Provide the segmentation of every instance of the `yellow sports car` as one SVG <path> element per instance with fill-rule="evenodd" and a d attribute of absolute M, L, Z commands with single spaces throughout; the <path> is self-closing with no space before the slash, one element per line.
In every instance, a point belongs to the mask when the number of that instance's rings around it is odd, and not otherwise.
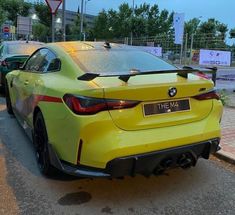
<path fill-rule="evenodd" d="M 15 115 L 27 133 L 32 139 L 36 149 L 36 155 L 41 172 L 46 175 L 50 175 L 57 169 L 69 174 L 85 177 L 116 177 L 139 174 L 147 175 L 160 173 L 169 168 L 178 167 L 187 168 L 195 165 L 199 157 L 208 159 L 210 154 L 219 150 L 220 135 L 220 122 L 222 114 L 222 104 L 214 89 L 213 82 L 192 74 L 197 70 L 185 69 L 179 69 L 150 54 L 128 46 L 99 42 L 62 42 L 48 45 L 37 50 L 26 62 L 22 68 L 9 73 L 6 77 L 6 100 L 8 112 Z"/>

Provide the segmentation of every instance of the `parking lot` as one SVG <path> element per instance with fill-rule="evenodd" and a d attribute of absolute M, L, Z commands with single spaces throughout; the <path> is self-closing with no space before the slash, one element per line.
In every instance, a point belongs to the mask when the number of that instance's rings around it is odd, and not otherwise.
<path fill-rule="evenodd" d="M 9 116 L 6 111 L 5 100 L 1 96 L 0 103 L 0 162 L 1 168 L 0 179 L 0 186 L 1 192 L 0 203 L 1 207 L 0 214 L 95 214 L 136 214 L 224 214 L 234 214 L 235 206 L 235 174 L 234 167 L 228 164 L 215 159 L 209 161 L 203 160 L 199 160 L 197 167 L 187 170 L 177 169 L 168 171 L 165 175 L 146 178 L 142 176 L 137 176 L 133 178 L 129 177 L 122 179 L 115 179 L 111 180 L 107 179 L 79 179 L 67 176 L 61 175 L 53 179 L 48 179 L 42 176 L 38 169 L 32 145 L 22 129 L 17 122 L 15 118 Z"/>

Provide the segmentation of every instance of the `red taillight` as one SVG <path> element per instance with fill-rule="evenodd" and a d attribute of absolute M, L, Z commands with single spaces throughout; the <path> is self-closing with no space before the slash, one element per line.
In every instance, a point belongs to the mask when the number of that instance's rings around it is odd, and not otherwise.
<path fill-rule="evenodd" d="M 8 62 L 6 60 L 2 60 L 4 61 L 1 61 L 1 66 L 5 66 L 8 67 Z"/>
<path fill-rule="evenodd" d="M 122 100 L 110 99 L 95 98 L 79 96 L 69 95 L 68 94 L 63 97 L 64 103 L 75 113 L 81 115 L 90 115 L 95 114 L 102 111 L 109 110 L 122 109 L 131 108 L 139 104 L 139 101 Z"/>
<path fill-rule="evenodd" d="M 215 99 L 220 100 L 220 96 L 214 91 L 211 91 L 209 92 L 192 97 L 198 100 L 204 100 Z"/>

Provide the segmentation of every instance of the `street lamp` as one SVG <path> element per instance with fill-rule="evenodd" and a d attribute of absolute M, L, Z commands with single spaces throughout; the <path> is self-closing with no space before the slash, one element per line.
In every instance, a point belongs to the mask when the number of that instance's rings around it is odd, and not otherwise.
<path fill-rule="evenodd" d="M 65 13 L 66 9 L 66 0 L 63 0 L 62 11 L 62 27 L 63 37 L 63 41 L 66 41 L 66 17 Z"/>
<path fill-rule="evenodd" d="M 34 20 L 38 20 L 38 18 L 36 14 L 34 13 L 31 18 Z"/>
<path fill-rule="evenodd" d="M 92 0 L 85 0 L 85 17 L 86 15 L 87 3 Z"/>
<path fill-rule="evenodd" d="M 81 20 L 80 25 L 80 39 L 82 40 L 83 31 L 84 17 L 84 0 L 81 0 L 81 13 L 80 20 L 81 18 L 80 22 Z"/>
<path fill-rule="evenodd" d="M 83 20 L 84 20 L 85 23 L 86 21 L 86 15 L 87 3 L 92 0 L 85 0 L 85 10 L 84 15 L 85 15 Z M 85 28 L 84 35 L 84 42 L 86 39 L 86 30 Z"/>
<path fill-rule="evenodd" d="M 133 0 L 132 9 L 132 20 L 133 22 L 134 14 L 135 0 Z M 131 39 L 130 43 L 132 46 L 133 42 L 133 32 L 131 28 Z M 132 29 L 132 26 L 131 27 Z"/>

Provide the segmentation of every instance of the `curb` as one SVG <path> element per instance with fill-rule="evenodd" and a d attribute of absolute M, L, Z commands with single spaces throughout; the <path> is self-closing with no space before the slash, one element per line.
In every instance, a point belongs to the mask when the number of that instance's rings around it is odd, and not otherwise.
<path fill-rule="evenodd" d="M 217 156 L 216 157 L 229 163 L 234 164 L 235 164 L 235 156 L 232 154 L 228 152 L 226 152 L 222 150 L 221 150 L 213 155 Z"/>

